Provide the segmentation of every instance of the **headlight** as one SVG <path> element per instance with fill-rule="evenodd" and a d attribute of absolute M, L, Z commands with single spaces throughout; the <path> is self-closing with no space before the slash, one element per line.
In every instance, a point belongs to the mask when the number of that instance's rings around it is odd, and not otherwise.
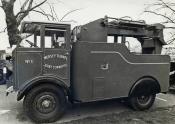
<path fill-rule="evenodd" d="M 5 67 L 3 67 L 3 74 L 6 74 L 7 72 L 7 68 Z"/>

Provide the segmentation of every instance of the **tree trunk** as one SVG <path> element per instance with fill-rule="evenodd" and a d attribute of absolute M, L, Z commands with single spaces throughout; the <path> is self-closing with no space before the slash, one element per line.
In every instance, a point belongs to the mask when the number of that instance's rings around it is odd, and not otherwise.
<path fill-rule="evenodd" d="M 9 40 L 10 46 L 15 45 L 20 42 L 21 42 L 20 31 L 19 33 L 18 24 L 16 18 L 14 14 L 13 8 L 14 10 L 14 4 L 15 0 L 7 0 L 9 1 L 5 0 L 2 0 L 2 7 L 5 13 L 6 19 L 7 29 Z"/>

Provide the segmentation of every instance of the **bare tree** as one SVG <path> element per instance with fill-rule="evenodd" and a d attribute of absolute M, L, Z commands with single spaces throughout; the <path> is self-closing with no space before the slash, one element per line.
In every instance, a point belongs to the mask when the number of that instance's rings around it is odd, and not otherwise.
<path fill-rule="evenodd" d="M 24 0 L 22 3 L 20 0 L 18 1 L 22 4 L 21 5 L 20 11 L 15 14 L 14 11 L 14 7 L 17 0 L 1 0 L 1 6 L 0 6 L 4 11 L 5 14 L 7 27 L 1 32 L 5 32 L 6 28 L 7 30 L 7 31 L 9 39 L 10 46 L 14 45 L 19 43 L 22 39 L 19 29 L 19 27 L 23 19 L 29 15 L 29 13 L 33 12 L 41 14 L 47 18 L 48 20 L 55 21 L 63 21 L 64 18 L 70 14 L 78 10 L 80 9 L 78 9 L 72 10 L 67 12 L 61 19 L 59 19 L 55 10 L 53 4 L 49 3 L 48 0 L 40 0 L 40 2 L 38 3 L 39 0 Z M 50 10 L 49 12 L 44 10 L 42 7 L 43 4 L 47 4 L 49 6 Z M 56 0 L 54 1 L 59 2 L 61 2 L 62 1 Z M 75 20 L 70 20 L 73 21 Z"/>
<path fill-rule="evenodd" d="M 162 19 L 163 21 L 159 22 L 165 25 L 165 28 L 171 30 L 170 35 L 171 35 L 168 41 L 166 42 L 169 44 L 173 43 L 175 40 L 175 1 L 173 2 L 172 2 L 165 0 L 156 0 L 156 2 L 149 4 L 147 4 L 147 7 L 146 7 L 144 12 L 146 13 L 150 13 L 155 15 L 158 16 L 162 17 Z"/>
<path fill-rule="evenodd" d="M 2 3 L 1 7 L 4 11 L 6 19 L 7 29 L 8 34 L 9 38 L 9 42 L 11 46 L 14 44 L 16 44 L 22 40 L 20 35 L 19 28 L 18 28 L 21 23 L 22 20 L 32 11 L 36 8 L 40 6 L 46 2 L 48 0 L 45 0 L 40 3 L 37 3 L 39 4 L 33 6 L 33 0 L 25 0 L 22 6 L 21 7 L 20 11 L 16 14 L 14 12 L 14 7 L 16 0 L 1 0 L 1 5 Z"/>

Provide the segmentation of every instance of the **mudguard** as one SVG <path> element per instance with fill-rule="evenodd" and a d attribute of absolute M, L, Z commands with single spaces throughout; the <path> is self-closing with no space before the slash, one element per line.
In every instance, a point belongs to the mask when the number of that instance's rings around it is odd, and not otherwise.
<path fill-rule="evenodd" d="M 160 86 L 157 80 L 151 77 L 144 77 L 142 78 L 137 81 L 136 82 L 132 87 L 129 93 L 129 96 L 135 96 L 144 95 L 142 94 L 146 95 L 159 93 L 161 91 Z"/>
<path fill-rule="evenodd" d="M 31 80 L 23 84 L 20 88 L 17 95 L 17 101 L 21 100 L 24 96 L 32 87 L 40 85 L 44 83 L 52 83 L 54 85 L 59 86 L 64 88 L 67 93 L 69 93 L 69 89 L 65 82 L 59 78 L 58 78 L 54 76 L 40 76 L 35 78 L 34 78 Z"/>

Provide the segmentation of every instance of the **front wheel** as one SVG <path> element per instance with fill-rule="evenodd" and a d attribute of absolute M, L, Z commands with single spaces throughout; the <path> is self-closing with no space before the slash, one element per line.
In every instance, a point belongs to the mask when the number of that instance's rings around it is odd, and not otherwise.
<path fill-rule="evenodd" d="M 24 109 L 29 118 L 33 120 L 35 122 L 43 123 L 47 123 L 54 122 L 59 119 L 64 112 L 66 107 L 66 98 L 64 93 L 62 89 L 56 86 L 47 84 L 44 84 L 33 89 L 26 95 L 23 103 Z"/>
<path fill-rule="evenodd" d="M 129 100 L 131 106 L 134 110 L 138 110 L 142 111 L 150 108 L 153 104 L 155 100 L 156 94 L 150 94 L 152 95 L 148 95 L 134 96 L 130 97 Z"/>

